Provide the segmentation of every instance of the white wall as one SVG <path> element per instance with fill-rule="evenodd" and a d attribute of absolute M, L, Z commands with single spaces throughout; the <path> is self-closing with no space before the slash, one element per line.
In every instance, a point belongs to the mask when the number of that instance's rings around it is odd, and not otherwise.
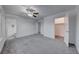
<path fill-rule="evenodd" d="M 59 17 L 61 18 L 56 18 L 55 20 L 55 24 L 59 24 L 64 23 L 64 17 Z"/>
<path fill-rule="evenodd" d="M 64 37 L 64 31 L 65 27 L 64 29 L 64 23 L 59 23 L 61 24 L 55 24 L 55 35 L 57 36 Z"/>
<path fill-rule="evenodd" d="M 76 15 L 74 14 L 70 14 L 69 17 L 69 43 L 71 43 L 75 44 L 76 38 Z"/>
<path fill-rule="evenodd" d="M 44 19 L 42 19 L 41 22 L 41 34 L 45 35 L 44 34 Z"/>
<path fill-rule="evenodd" d="M 0 30 L 1 28 L 1 32 L 0 35 L 1 33 L 0 42 L 0 53 L 4 45 L 4 43 L 6 39 L 6 35 L 5 24 L 5 14 L 3 9 L 1 5 L 0 7 L 0 15 L 1 19 L 0 17 L 1 22 L 0 26 L 1 26 Z"/>
<path fill-rule="evenodd" d="M 0 15 L 0 37 L 2 36 L 1 33 L 1 29 L 2 31 L 1 26 L 2 28 L 1 23 L 1 13 Z"/>
<path fill-rule="evenodd" d="M 54 28 L 53 30 L 54 26 L 54 20 L 52 16 L 47 16 L 49 17 L 45 17 L 41 22 L 42 23 L 41 26 L 41 33 L 45 36 L 49 37 L 50 38 L 54 38 Z"/>
<path fill-rule="evenodd" d="M 36 20 L 28 18 L 24 18 L 19 16 L 8 14 L 6 14 L 6 18 L 13 20 L 16 20 L 16 22 L 10 23 L 10 27 L 13 23 L 16 23 L 16 36 L 17 38 L 30 35 L 38 33 L 37 23 Z M 13 32 L 12 31 L 12 33 L 13 33 Z M 9 32 L 9 34 L 10 34 L 10 33 Z"/>
<path fill-rule="evenodd" d="M 76 25 L 76 47 L 79 54 L 79 6 L 77 6 L 76 10 L 77 14 Z"/>
<path fill-rule="evenodd" d="M 2 15 L 1 16 L 2 22 L 1 20 L 2 24 L 1 26 L 3 27 L 1 27 L 2 31 L 1 35 L 2 35 L 0 38 L 0 53 L 2 49 L 6 40 L 6 30 L 5 26 L 6 28 L 5 23 L 5 17 L 6 16 Z"/>
<path fill-rule="evenodd" d="M 32 19 L 28 19 L 18 18 L 17 21 L 17 30 L 16 37 L 20 37 L 30 35 L 38 33 L 37 25 L 36 21 Z"/>

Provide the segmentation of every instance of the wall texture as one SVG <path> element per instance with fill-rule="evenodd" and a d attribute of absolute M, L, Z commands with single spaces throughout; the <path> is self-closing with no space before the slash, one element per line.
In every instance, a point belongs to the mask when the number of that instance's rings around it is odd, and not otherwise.
<path fill-rule="evenodd" d="M 76 15 L 74 13 L 73 15 L 69 15 L 69 43 L 74 43 L 75 45 L 76 38 L 75 40 L 76 36 Z"/>
<path fill-rule="evenodd" d="M 11 30 L 11 26 L 12 24 L 15 24 L 16 27 L 16 29 L 14 29 L 14 31 L 11 31 L 9 30 L 9 35 L 11 35 L 12 33 L 16 32 L 16 36 L 17 38 L 34 34 L 38 33 L 38 28 L 37 27 L 38 27 L 37 24 L 36 20 L 33 19 L 31 19 L 30 18 L 28 19 L 28 18 L 23 18 L 24 17 L 16 16 L 16 15 L 7 14 L 6 17 L 7 18 L 6 20 L 12 19 L 11 20 L 16 20 L 16 21 L 13 21 L 13 22 L 7 21 L 10 22 L 8 25 Z M 12 30 L 13 30 L 13 29 Z"/>
<path fill-rule="evenodd" d="M 55 35 L 57 36 L 64 37 L 64 23 L 59 23 L 61 24 L 55 24 Z"/>
<path fill-rule="evenodd" d="M 1 26 L 0 30 L 1 28 L 1 32 L 0 35 L 1 33 L 0 40 L 0 53 L 4 45 L 4 43 L 6 39 L 6 35 L 5 24 L 5 14 L 3 9 L 1 5 L 0 7 L 0 15 L 1 19 L 0 17 L 1 22 L 0 26 Z"/>
<path fill-rule="evenodd" d="M 64 17 L 59 17 L 61 18 L 56 18 L 55 20 L 55 24 L 64 23 Z"/>
<path fill-rule="evenodd" d="M 52 16 L 47 16 L 49 17 L 45 17 L 43 21 L 42 19 L 41 29 L 41 33 L 45 36 L 49 37 L 50 38 L 54 38 L 54 21 Z"/>
<path fill-rule="evenodd" d="M 42 19 L 41 22 L 41 30 L 40 31 L 42 32 L 40 33 L 44 35 L 44 19 Z"/>
<path fill-rule="evenodd" d="M 2 28 L 1 23 L 1 13 L 0 16 L 0 38 L 1 36 L 1 29 L 2 31 L 1 26 Z"/>
<path fill-rule="evenodd" d="M 77 6 L 76 11 L 77 11 L 77 15 L 76 24 L 76 47 L 79 54 L 79 6 Z"/>
<path fill-rule="evenodd" d="M 30 35 L 38 33 L 37 25 L 36 21 L 32 19 L 28 19 L 18 18 L 17 21 L 17 30 L 16 37 L 20 37 Z"/>

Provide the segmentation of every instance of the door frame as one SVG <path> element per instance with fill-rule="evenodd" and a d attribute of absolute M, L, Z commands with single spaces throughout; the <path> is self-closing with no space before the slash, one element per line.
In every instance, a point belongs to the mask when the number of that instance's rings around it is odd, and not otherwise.
<path fill-rule="evenodd" d="M 69 30 L 69 20 L 68 14 L 64 16 L 60 16 L 54 17 L 54 40 L 55 38 L 55 19 L 58 18 L 64 17 L 65 19 L 64 18 L 65 24 L 66 22 L 66 20 L 68 20 L 68 24 L 66 25 L 66 24 L 63 25 L 65 26 L 64 31 L 64 42 L 68 48 L 69 44 L 69 31 L 68 29 L 68 33 L 67 34 L 66 26 L 68 27 Z"/>

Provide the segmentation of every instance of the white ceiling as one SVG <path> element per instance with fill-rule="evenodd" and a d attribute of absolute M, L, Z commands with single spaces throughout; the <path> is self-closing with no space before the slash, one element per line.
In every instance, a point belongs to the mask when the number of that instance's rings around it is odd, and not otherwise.
<path fill-rule="evenodd" d="M 33 7 L 37 10 L 39 11 L 39 17 L 36 19 L 39 19 L 50 15 L 54 15 L 61 12 L 69 11 L 75 8 L 75 6 L 73 5 L 3 5 L 3 6 L 5 13 L 7 13 L 14 14 L 20 16 L 27 17 L 29 16 L 25 15 L 26 11 L 25 9 L 28 7 Z"/>

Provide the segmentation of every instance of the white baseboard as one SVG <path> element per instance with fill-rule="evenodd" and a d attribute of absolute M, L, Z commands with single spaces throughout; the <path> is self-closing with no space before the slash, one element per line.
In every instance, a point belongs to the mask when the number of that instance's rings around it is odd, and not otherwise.
<path fill-rule="evenodd" d="M 19 38 L 32 35 L 37 34 L 39 33 L 34 33 L 32 34 L 20 36 L 16 36 L 16 38 Z"/>

